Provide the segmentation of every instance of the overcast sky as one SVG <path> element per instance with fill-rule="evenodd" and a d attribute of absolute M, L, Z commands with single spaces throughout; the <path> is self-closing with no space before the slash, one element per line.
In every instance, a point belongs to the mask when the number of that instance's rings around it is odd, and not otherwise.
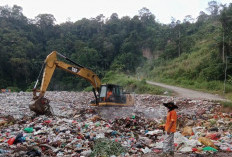
<path fill-rule="evenodd" d="M 198 16 L 200 11 L 204 11 L 207 13 L 206 9 L 210 0 L 0 0 L 0 6 L 8 5 L 11 7 L 15 4 L 23 8 L 23 14 L 28 18 L 32 19 L 36 16 L 40 14 L 46 13 L 54 15 L 58 24 L 69 20 L 74 22 L 83 18 L 94 18 L 102 13 L 105 17 L 109 17 L 113 13 L 117 13 L 120 18 L 124 16 L 128 16 L 133 17 L 134 15 L 138 15 L 138 10 L 144 7 L 148 8 L 156 17 L 156 18 L 160 23 L 164 23 L 166 24 L 171 22 L 171 16 L 178 20 L 182 21 L 186 15 L 192 15 L 193 19 Z M 218 3 L 226 4 L 232 3 L 232 0 L 217 0 Z"/>

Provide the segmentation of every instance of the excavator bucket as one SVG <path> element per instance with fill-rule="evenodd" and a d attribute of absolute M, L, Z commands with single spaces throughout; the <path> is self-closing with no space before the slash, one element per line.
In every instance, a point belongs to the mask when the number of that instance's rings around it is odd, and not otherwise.
<path fill-rule="evenodd" d="M 35 102 L 35 103 L 29 105 L 30 110 L 35 112 L 36 114 L 41 115 L 52 115 L 51 106 L 49 104 L 50 101 L 44 97 L 42 97 L 38 98 Z"/>

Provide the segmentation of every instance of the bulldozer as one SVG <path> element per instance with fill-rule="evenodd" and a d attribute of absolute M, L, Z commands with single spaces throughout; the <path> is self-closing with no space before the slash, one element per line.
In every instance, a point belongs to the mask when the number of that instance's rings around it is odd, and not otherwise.
<path fill-rule="evenodd" d="M 122 87 L 118 85 L 112 84 L 102 84 L 100 79 L 99 78 L 94 72 L 87 68 L 75 62 L 63 55 L 55 51 L 53 51 L 47 56 L 41 69 L 33 89 L 33 98 L 34 102 L 33 103 L 29 105 L 30 110 L 34 112 L 39 115 L 53 115 L 52 110 L 50 105 L 49 104 L 50 100 L 47 98 L 45 98 L 45 93 L 48 87 L 54 72 L 56 68 L 59 68 L 70 73 L 87 80 L 93 87 L 93 92 L 95 99 L 90 102 L 91 107 L 92 106 L 131 106 L 134 104 L 134 100 L 133 96 L 129 93 L 124 92 Z M 40 90 L 36 88 L 40 79 L 42 72 L 43 73 Z M 58 56 L 63 58 L 67 61 L 71 63 L 71 64 L 66 63 L 62 61 L 58 60 Z M 37 96 L 38 91 L 39 95 Z"/>

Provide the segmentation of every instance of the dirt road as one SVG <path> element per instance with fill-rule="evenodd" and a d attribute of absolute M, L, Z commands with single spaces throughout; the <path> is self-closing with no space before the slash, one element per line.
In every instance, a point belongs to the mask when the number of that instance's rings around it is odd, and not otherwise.
<path fill-rule="evenodd" d="M 174 86 L 168 85 L 162 83 L 147 81 L 145 81 L 149 84 L 159 86 L 165 88 L 166 88 L 175 92 L 176 92 L 178 97 L 182 97 L 196 99 L 202 99 L 215 100 L 228 101 L 228 100 L 218 95 L 211 94 L 198 91 L 188 89 Z"/>

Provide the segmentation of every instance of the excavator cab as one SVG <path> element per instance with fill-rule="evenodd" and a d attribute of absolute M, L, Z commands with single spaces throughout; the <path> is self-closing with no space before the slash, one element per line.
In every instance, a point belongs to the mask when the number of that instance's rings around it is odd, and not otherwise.
<path fill-rule="evenodd" d="M 97 102 L 93 101 L 91 101 L 91 106 L 130 106 L 134 104 L 134 99 L 131 94 L 127 94 L 123 92 L 123 88 L 121 86 L 113 84 L 104 84 L 106 85 L 101 85 L 100 91 L 98 96 L 97 97 Z"/>
<path fill-rule="evenodd" d="M 121 86 L 112 84 L 105 84 L 107 85 L 102 85 L 101 88 L 99 98 L 99 105 L 116 105 L 120 104 L 121 105 L 125 105 L 126 103 L 126 96 L 127 95 L 123 94 L 123 88 Z"/>

